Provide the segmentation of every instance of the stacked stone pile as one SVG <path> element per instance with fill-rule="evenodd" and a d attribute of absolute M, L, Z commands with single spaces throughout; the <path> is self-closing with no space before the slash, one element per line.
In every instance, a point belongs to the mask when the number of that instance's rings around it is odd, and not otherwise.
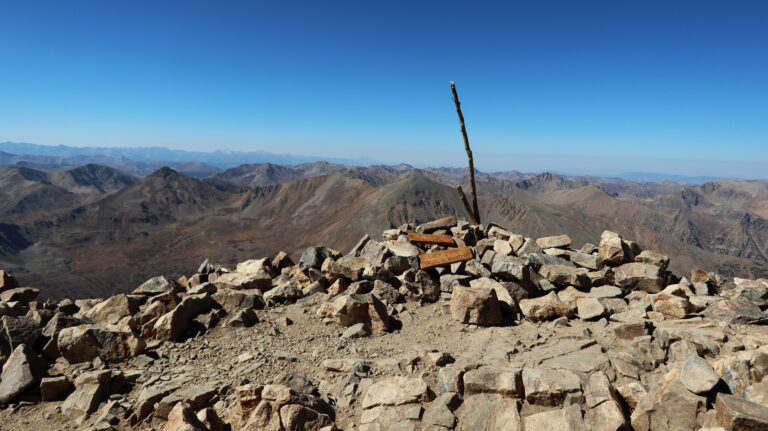
<path fill-rule="evenodd" d="M 768 321 L 768 280 L 730 279 L 697 268 L 685 276 L 670 272 L 668 257 L 606 230 L 597 243 L 575 247 L 567 234 L 530 239 L 497 225 L 474 226 L 451 217 L 416 226 L 406 225 L 385 231 L 380 240 L 364 237 L 346 254 L 321 246 L 307 248 L 295 261 L 287 254 L 242 262 L 230 269 L 204 261 L 193 275 L 174 280 L 158 275 L 130 292 L 103 299 L 50 302 L 37 301 L 38 289 L 20 286 L 10 274 L 0 270 L 0 402 L 11 419 L 26 409 L 36 413 L 49 406 L 74 429 L 257 430 L 452 430 L 529 430 L 548 429 L 599 430 L 768 429 L 768 334 L 762 325 Z M 236 366 L 221 366 L 217 372 L 189 367 L 212 354 L 209 341 L 258 332 L 277 338 L 287 326 L 301 326 L 310 346 L 286 343 L 299 354 L 313 347 L 317 353 L 333 341 L 345 352 L 360 353 L 355 346 L 376 350 L 367 356 L 313 354 L 306 375 L 296 371 L 305 365 L 296 353 L 270 350 L 272 343 L 260 347 L 256 358 L 245 341 L 215 354 L 236 356 Z M 409 243 L 408 232 L 449 235 L 458 246 L 472 247 L 472 259 L 421 271 L 420 256 L 446 248 Z M 442 349 L 423 347 L 436 334 L 424 332 L 426 327 L 450 328 L 453 339 L 441 340 Z M 245 380 L 239 373 L 278 369 L 286 371 L 258 381 Z M 386 346 L 401 336 L 414 338 L 412 348 L 394 352 Z M 47 430 L 54 417 L 42 415 L 34 423 Z M 196 383 L 196 376 L 217 376 L 204 383 Z M 327 335 L 338 330 L 338 341 Z M 250 368 L 239 365 L 260 360 Z"/>

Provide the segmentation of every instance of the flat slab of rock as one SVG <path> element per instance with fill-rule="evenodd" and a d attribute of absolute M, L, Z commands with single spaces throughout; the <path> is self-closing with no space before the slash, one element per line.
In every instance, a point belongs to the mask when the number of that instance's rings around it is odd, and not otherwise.
<path fill-rule="evenodd" d="M 728 430 L 763 430 L 768 429 L 768 407 L 748 401 L 746 399 L 733 395 L 718 393 L 715 406 L 717 422 L 724 428 Z"/>
<path fill-rule="evenodd" d="M 489 393 L 500 394 L 509 397 L 517 398 L 523 396 L 523 388 L 521 374 L 521 370 L 517 368 L 483 367 L 465 372 L 463 377 L 464 391 L 465 396 L 468 395 L 482 393 Z"/>
<path fill-rule="evenodd" d="M 581 380 L 577 375 L 570 371 L 539 368 L 525 368 L 522 372 L 522 383 L 524 387 L 526 400 L 530 403 L 546 406 L 554 406 L 561 405 L 568 395 L 581 394 Z"/>
<path fill-rule="evenodd" d="M 565 248 L 571 246 L 571 238 L 567 235 L 559 235 L 557 236 L 550 236 L 536 239 L 536 242 L 539 247 L 543 249 L 552 248 Z"/>
<path fill-rule="evenodd" d="M 428 393 L 428 388 L 426 383 L 420 378 L 413 378 L 396 376 L 381 380 L 371 385 L 366 392 L 362 402 L 362 407 L 366 409 L 379 406 L 397 406 L 405 404 L 419 402 L 425 399 Z"/>
<path fill-rule="evenodd" d="M 509 398 L 498 394 L 477 394 L 466 397 L 462 405 L 459 419 L 458 430 L 465 431 L 483 430 L 490 431 L 522 431 L 523 427 L 519 412 L 519 401 L 513 398 Z"/>
<path fill-rule="evenodd" d="M 573 405 L 559 410 L 553 410 L 535 414 L 525 417 L 523 422 L 525 430 L 541 430 L 584 431 L 586 430 L 579 405 Z"/>

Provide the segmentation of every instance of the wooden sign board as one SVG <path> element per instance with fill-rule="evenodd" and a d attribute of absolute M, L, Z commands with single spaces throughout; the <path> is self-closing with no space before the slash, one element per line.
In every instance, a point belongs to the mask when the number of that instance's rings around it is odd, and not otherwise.
<path fill-rule="evenodd" d="M 449 265 L 454 263 L 467 261 L 473 259 L 473 254 L 471 248 L 467 247 L 461 247 L 459 248 L 452 248 L 447 250 L 427 253 L 419 255 L 420 263 L 420 267 L 422 270 Z"/>
<path fill-rule="evenodd" d="M 412 232 L 408 232 L 408 241 L 416 244 L 435 245 L 446 246 L 450 247 L 455 245 L 455 242 L 452 236 L 448 235 L 440 234 L 424 234 Z"/>

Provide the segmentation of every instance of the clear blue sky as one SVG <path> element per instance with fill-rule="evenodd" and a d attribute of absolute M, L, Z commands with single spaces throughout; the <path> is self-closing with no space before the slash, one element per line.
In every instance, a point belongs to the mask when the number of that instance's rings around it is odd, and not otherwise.
<path fill-rule="evenodd" d="M 691 175 L 764 176 L 768 160 L 768 1 L 545 1 L 508 2 L 230 1 L 49 1 L 19 0 L 0 2 L 0 140 L 82 146 L 166 146 L 171 148 L 257 150 L 285 153 L 372 158 L 387 163 L 406 162 L 417 165 L 462 165 L 465 161 L 448 82 L 457 81 L 478 166 L 484 169 L 552 170 L 600 174 L 630 171 L 668 172 Z"/>

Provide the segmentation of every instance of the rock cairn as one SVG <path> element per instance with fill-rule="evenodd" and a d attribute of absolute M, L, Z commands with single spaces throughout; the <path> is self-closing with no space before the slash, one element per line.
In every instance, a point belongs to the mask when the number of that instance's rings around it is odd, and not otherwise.
<path fill-rule="evenodd" d="M 380 241 L 365 236 L 346 254 L 321 246 L 306 248 L 296 262 L 287 254 L 242 262 L 230 270 L 205 260 L 193 275 L 174 280 L 158 275 L 130 292 L 103 299 L 50 302 L 37 301 L 38 289 L 20 286 L 10 274 L 0 270 L 0 423 L 25 425 L 27 429 L 300 430 L 631 430 L 768 430 L 768 333 L 762 325 L 768 321 L 768 280 L 728 279 L 697 269 L 684 277 L 670 272 L 668 257 L 606 230 L 597 243 L 575 248 L 567 235 L 530 239 L 496 225 L 476 226 L 449 217 L 417 226 L 407 225 L 385 231 Z M 425 255 L 446 250 L 445 237 L 472 251 L 468 259 L 427 270 L 420 269 Z M 409 241 L 408 233 L 435 234 L 444 238 L 431 246 Z"/>

